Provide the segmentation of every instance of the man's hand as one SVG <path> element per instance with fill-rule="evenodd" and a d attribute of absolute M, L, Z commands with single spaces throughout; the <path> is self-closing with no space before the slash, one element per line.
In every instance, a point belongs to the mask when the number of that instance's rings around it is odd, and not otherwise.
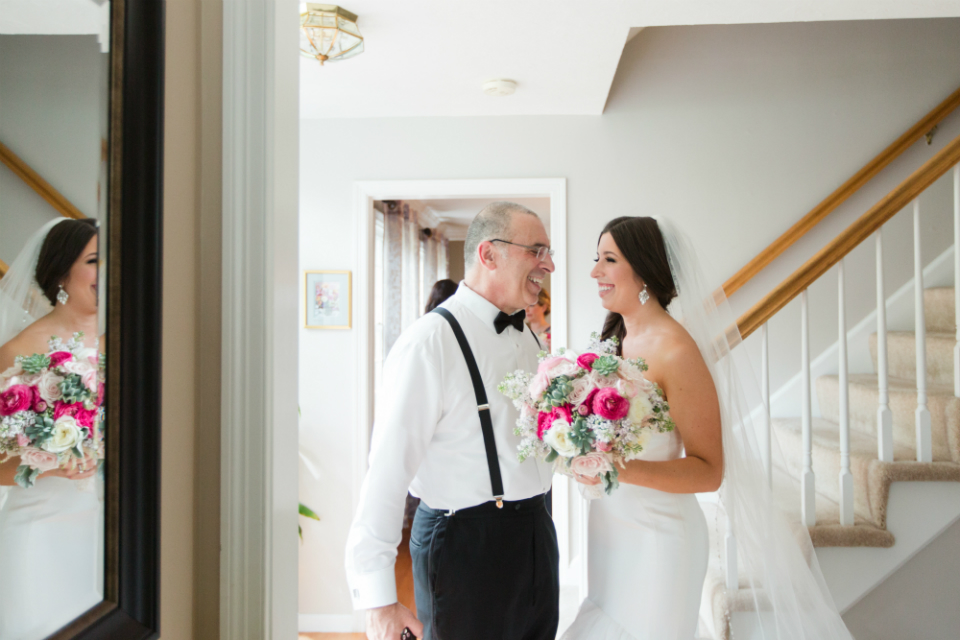
<path fill-rule="evenodd" d="M 423 634 L 423 625 L 409 609 L 398 602 L 387 606 L 367 610 L 366 619 L 367 629 L 366 633 L 369 640 L 400 640 L 403 628 L 408 628 L 417 638 L 421 638 Z"/>

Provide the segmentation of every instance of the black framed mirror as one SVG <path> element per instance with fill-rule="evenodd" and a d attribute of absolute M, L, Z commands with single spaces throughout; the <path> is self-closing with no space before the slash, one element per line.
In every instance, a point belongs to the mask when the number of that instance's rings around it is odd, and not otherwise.
<path fill-rule="evenodd" d="M 0 574 L 23 602 L 0 619 L 0 636 L 5 640 L 142 639 L 159 637 L 159 546 L 162 206 L 164 59 L 164 2 L 157 0 L 55 0 L 42 3 L 11 3 L 0 10 L 0 78 L 0 182 L 0 255 L 8 263 L 0 261 L 0 317 L 18 273 L 37 286 L 25 298 L 41 300 L 42 314 L 32 307 L 0 343 L 0 366 L 19 375 L 0 379 L 0 398 L 16 384 L 40 386 L 40 376 L 57 373 L 57 401 L 37 392 L 28 408 L 34 418 L 16 434 L 18 405 L 0 411 L 0 518 Z M 37 537 L 32 526 L 42 519 L 50 540 L 67 531 L 90 531 L 81 558 L 67 573 L 46 570 L 57 563 L 31 564 L 44 550 L 15 543 Z M 58 349 L 73 356 L 57 356 L 54 342 L 41 366 L 24 360 L 45 350 L 20 346 L 35 325 L 56 336 L 51 317 L 89 317 L 88 330 Z M 86 598 L 63 604 L 55 597 L 45 597 L 59 582 L 89 582 Z M 88 387 L 66 391 L 60 360 L 79 362 L 76 374 Z M 63 487 L 94 505 L 78 517 L 75 498 L 64 498 Z M 60 268 L 48 246 L 79 247 L 78 258 L 64 248 Z M 48 403 L 51 427 L 42 445 L 39 437 Z M 20 437 L 23 450 L 3 449 L 4 435 L 10 443 Z M 32 264 L 22 256 L 34 245 L 40 249 Z M 46 486 L 60 501 L 55 504 L 36 488 Z M 89 297 L 94 311 L 81 306 Z M 44 624 L 30 624 L 44 615 Z"/>

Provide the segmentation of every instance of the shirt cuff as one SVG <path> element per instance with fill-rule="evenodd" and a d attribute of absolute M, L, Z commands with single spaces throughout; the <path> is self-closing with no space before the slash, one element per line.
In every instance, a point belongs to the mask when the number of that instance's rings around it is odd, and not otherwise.
<path fill-rule="evenodd" d="M 377 571 L 366 573 L 352 573 L 348 576 L 348 580 L 353 608 L 357 610 L 375 608 L 397 603 L 396 582 L 394 564 L 390 566 Z"/>

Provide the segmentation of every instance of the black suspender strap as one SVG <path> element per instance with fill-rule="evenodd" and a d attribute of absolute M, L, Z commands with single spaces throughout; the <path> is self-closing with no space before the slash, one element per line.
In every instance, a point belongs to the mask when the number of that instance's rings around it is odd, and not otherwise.
<path fill-rule="evenodd" d="M 504 492 L 502 478 L 497 453 L 489 407 L 483 383 L 474 355 L 459 323 L 447 309 L 438 306 L 433 311 L 445 318 L 453 330 L 467 364 L 474 389 L 484 442 L 492 490 L 498 508 L 502 508 Z"/>

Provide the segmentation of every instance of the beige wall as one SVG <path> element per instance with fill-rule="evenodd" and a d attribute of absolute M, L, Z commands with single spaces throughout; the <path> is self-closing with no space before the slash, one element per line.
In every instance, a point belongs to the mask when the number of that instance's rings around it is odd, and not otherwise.
<path fill-rule="evenodd" d="M 448 245 L 449 277 L 456 282 L 462 281 L 464 275 L 464 241 L 450 241 Z"/>
<path fill-rule="evenodd" d="M 221 4 L 197 0 L 181 0 L 167 3 L 164 175 L 163 372 L 161 502 L 161 637 L 179 640 L 219 637 L 219 440 L 220 242 L 220 164 Z"/>

